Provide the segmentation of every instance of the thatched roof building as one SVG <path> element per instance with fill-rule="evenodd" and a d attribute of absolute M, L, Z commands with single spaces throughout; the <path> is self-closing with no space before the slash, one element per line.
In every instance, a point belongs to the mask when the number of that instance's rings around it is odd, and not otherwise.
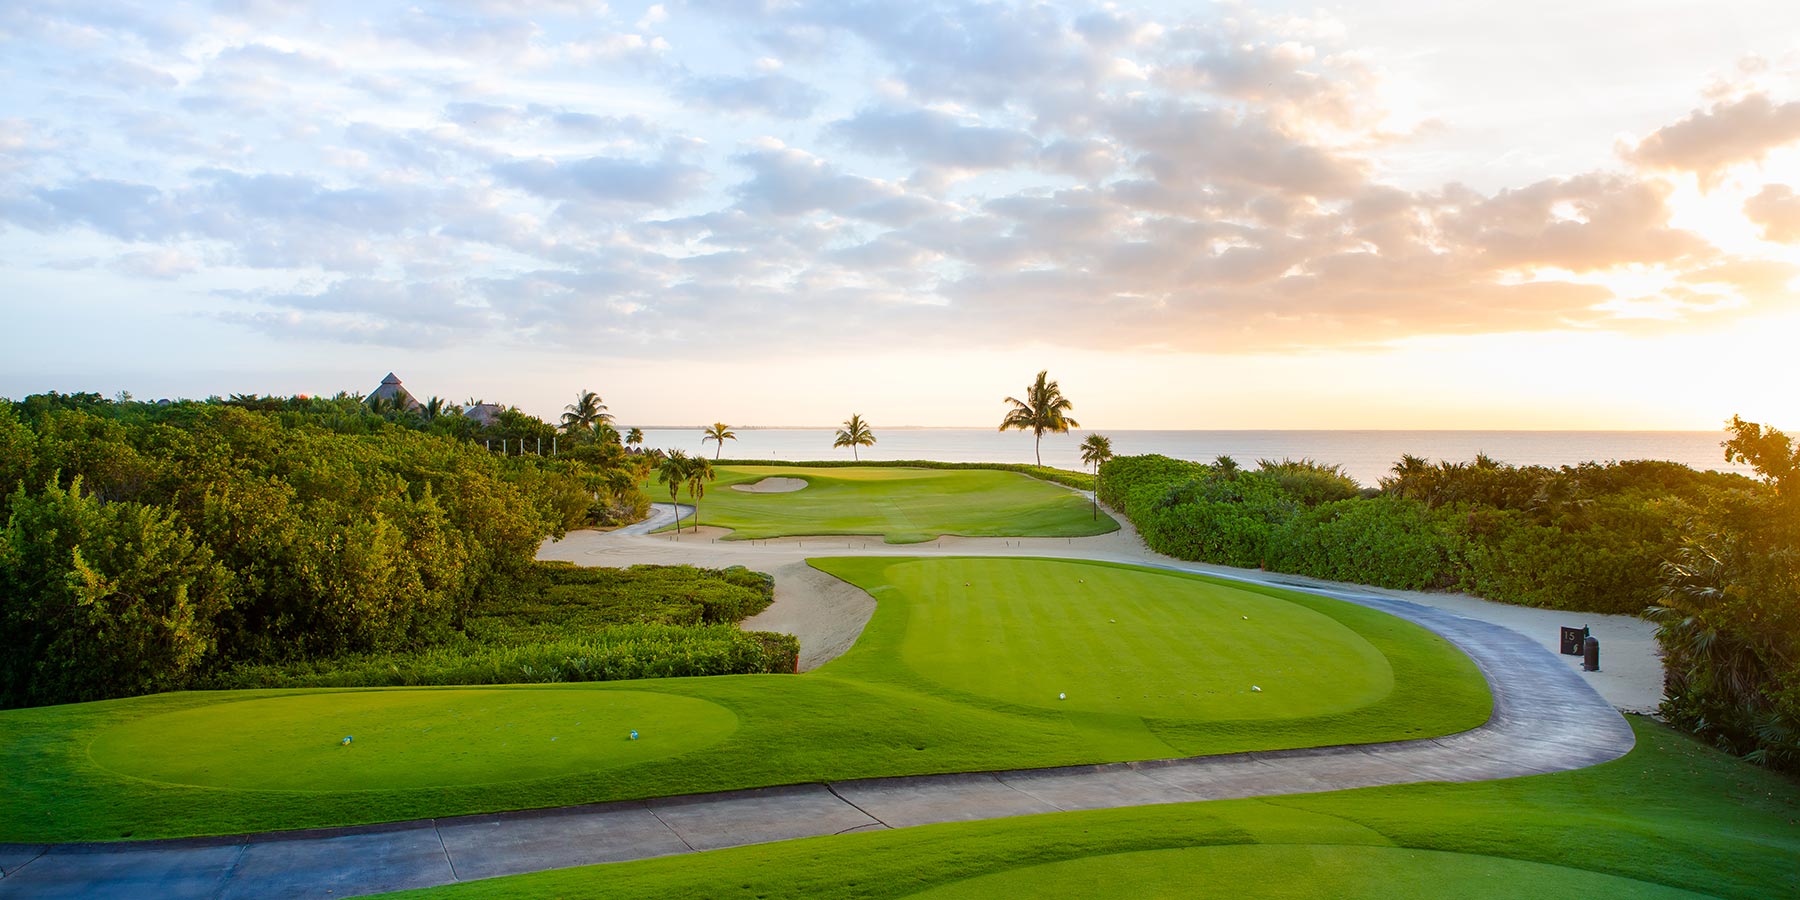
<path fill-rule="evenodd" d="M 423 406 L 402 384 L 396 375 L 390 372 L 382 381 L 379 387 L 365 399 L 365 403 L 372 404 L 378 400 L 386 400 L 394 402 L 399 409 L 410 410 Z"/>
<path fill-rule="evenodd" d="M 470 405 L 463 410 L 464 416 L 479 425 L 485 427 L 494 424 L 505 408 L 499 404 L 482 402 Z"/>

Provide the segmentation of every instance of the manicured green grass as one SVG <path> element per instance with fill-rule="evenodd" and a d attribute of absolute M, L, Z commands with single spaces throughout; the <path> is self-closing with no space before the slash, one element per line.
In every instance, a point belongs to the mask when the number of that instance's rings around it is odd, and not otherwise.
<path fill-rule="evenodd" d="M 730 539 L 759 539 L 789 536 L 832 535 L 882 535 L 890 544 L 929 541 L 941 535 L 1071 537 L 1110 533 L 1120 526 L 1104 512 L 1096 518 L 1092 504 L 1064 488 L 1010 472 L 987 470 L 947 470 L 900 468 L 813 468 L 786 466 L 720 466 L 717 481 L 708 483 L 699 507 L 699 523 L 733 529 Z M 755 493 L 736 490 L 731 485 L 749 485 L 770 477 L 798 478 L 807 482 L 805 489 L 786 493 Z M 653 483 L 646 488 L 652 497 L 667 502 L 667 488 Z"/>
<path fill-rule="evenodd" d="M 1707 896 L 1601 873 L 1487 856 L 1385 847 L 1295 844 L 1287 845 L 1247 845 L 1126 852 L 1037 865 L 971 878 L 910 895 L 917 900 L 971 900 L 1000 897 L 1094 897 L 1171 898 L 1216 897 L 1238 900 L 1291 900 L 1295 898 L 1437 898 L 1452 892 L 1460 900 L 1515 900 L 1522 897 L 1575 899 L 1607 897 L 1635 900 L 1690 900 Z"/>
<path fill-rule="evenodd" d="M 143 718 L 101 733 L 89 747 L 90 758 L 100 767 L 129 776 L 174 784 L 243 789 L 292 790 L 377 790 L 529 780 L 632 765 L 717 744 L 737 728 L 736 718 L 723 707 L 698 699 L 643 692 L 489 690 L 335 692 L 271 697 L 209 705 Z"/>
<path fill-rule="evenodd" d="M 393 895 L 414 900 L 484 900 L 488 898 L 722 898 L 805 897 L 820 900 L 915 897 L 1171 897 L 1306 900 L 1436 900 L 1440 898 L 1669 898 L 1699 896 L 1767 900 L 1800 896 L 1800 784 L 1700 745 L 1650 720 L 1634 719 L 1638 746 L 1621 760 L 1578 771 L 1476 784 L 1422 784 L 1332 793 L 1043 815 L 826 837 L 496 879 Z"/>
<path fill-rule="evenodd" d="M 1147 574 L 1141 570 L 1033 560 L 1026 562 L 966 558 L 882 566 L 878 575 L 869 564 L 820 562 L 819 567 L 859 583 L 878 580 L 908 595 L 911 616 L 900 658 L 917 673 L 950 690 L 1039 708 L 1158 718 L 1229 720 L 1291 719 L 1353 710 L 1377 702 L 1394 690 L 1393 671 L 1382 651 L 1340 621 L 1291 601 L 1173 575 Z"/>
<path fill-rule="evenodd" d="M 1474 727 L 1488 718 L 1492 702 L 1474 665 L 1445 641 L 1403 620 L 1325 598 L 1128 566 L 1058 560 L 833 558 L 813 565 L 871 590 L 879 605 L 861 640 L 847 655 L 807 675 L 754 675 L 507 687 L 199 692 L 0 712 L 0 841 L 142 838 L 352 824 L 860 777 L 1049 766 L 1442 735 Z M 1335 669 L 1302 666 L 1314 638 Z M 642 733 L 638 743 L 620 740 L 629 725 Z M 1249 678 L 1266 690 L 1242 695 Z M 1184 635 L 1207 652 L 1189 652 Z"/>

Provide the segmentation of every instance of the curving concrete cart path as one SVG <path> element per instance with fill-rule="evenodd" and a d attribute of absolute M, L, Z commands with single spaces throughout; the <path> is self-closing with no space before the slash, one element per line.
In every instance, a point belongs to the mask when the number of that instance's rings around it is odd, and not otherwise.
<path fill-rule="evenodd" d="M 1378 609 L 1418 623 L 1455 643 L 1477 663 L 1495 696 L 1494 714 L 1484 726 L 1459 734 L 1426 740 L 1046 769 L 868 779 L 335 829 L 124 843 L 0 846 L 0 898 L 114 897 L 221 898 L 343 897 L 551 869 L 857 831 L 1064 811 L 1314 792 L 1429 781 L 1468 782 L 1569 770 L 1617 759 L 1633 748 L 1633 731 L 1614 706 L 1542 643 L 1506 627 L 1390 595 L 1228 572 L 1229 577 L 1293 587 Z M 842 538 L 836 554 L 980 552 L 964 543 L 894 547 Z M 715 545 L 704 534 L 682 541 L 691 562 L 744 562 L 744 544 Z M 765 544 L 770 562 L 783 560 L 789 551 L 820 555 L 822 540 L 809 553 L 801 540 Z M 670 540 L 620 531 L 596 540 L 613 548 Z M 1131 562 L 1218 575 L 1218 569 L 1135 555 Z M 1004 551 L 1053 555 L 1024 541 L 1008 541 Z M 1070 558 L 1105 558 L 1115 553 L 1069 553 Z"/>

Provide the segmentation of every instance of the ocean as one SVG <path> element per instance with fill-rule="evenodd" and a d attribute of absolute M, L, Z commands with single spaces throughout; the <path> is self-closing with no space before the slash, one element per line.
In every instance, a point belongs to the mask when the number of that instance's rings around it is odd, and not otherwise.
<path fill-rule="evenodd" d="M 1154 453 L 1207 463 L 1222 453 L 1251 468 L 1261 459 L 1307 459 L 1341 466 L 1344 472 L 1365 486 L 1374 486 L 1406 452 L 1432 460 L 1467 461 L 1480 452 L 1512 465 L 1575 465 L 1583 462 L 1649 459 L 1678 462 L 1694 468 L 1750 474 L 1749 466 L 1726 464 L 1721 446 L 1725 432 L 1658 431 L 1104 430 L 1118 456 Z M 875 447 L 858 448 L 862 459 L 1033 463 L 1033 436 L 1027 432 L 954 428 L 877 428 Z M 832 448 L 835 428 L 750 428 L 734 428 L 738 439 L 726 442 L 722 456 L 735 459 L 808 460 L 852 459 L 849 448 Z M 712 443 L 702 444 L 699 428 L 645 428 L 646 446 L 713 456 L 718 452 Z M 1083 469 L 1078 448 L 1088 431 L 1080 430 L 1043 437 L 1043 464 L 1066 469 Z"/>

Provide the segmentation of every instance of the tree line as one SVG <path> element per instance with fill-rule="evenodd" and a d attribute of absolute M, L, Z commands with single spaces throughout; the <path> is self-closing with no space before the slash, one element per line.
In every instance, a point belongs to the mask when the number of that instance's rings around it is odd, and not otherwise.
<path fill-rule="evenodd" d="M 1628 461 L 1559 467 L 1512 466 L 1482 455 L 1463 463 L 1404 456 L 1376 488 L 1362 488 L 1337 467 L 1308 460 L 1263 460 L 1248 468 L 1223 455 L 1208 465 L 1152 455 L 1117 458 L 1100 466 L 1099 497 L 1131 519 L 1152 549 L 1175 557 L 1403 589 L 1454 589 L 1501 602 L 1551 608 L 1648 616 L 1658 624 L 1668 676 L 1663 711 L 1670 720 L 1732 751 L 1785 769 L 1800 767 L 1800 452 L 1786 434 L 1733 418 L 1726 458 L 1751 464 L 1760 477 L 1698 471 L 1668 461 Z"/>
<path fill-rule="evenodd" d="M 108 400 L 92 394 L 44 394 L 0 408 L 0 705 L 22 705 L 97 699 L 179 688 L 221 666 L 422 647 L 444 639 L 463 621 L 478 597 L 530 563 L 542 539 L 588 523 L 642 514 L 649 502 L 638 487 L 648 464 L 611 441 L 583 442 L 555 459 L 489 453 L 462 416 L 434 418 L 373 408 L 356 398 L 255 398 L 160 404 Z M 495 423 L 502 434 L 523 429 L 523 413 Z"/>

